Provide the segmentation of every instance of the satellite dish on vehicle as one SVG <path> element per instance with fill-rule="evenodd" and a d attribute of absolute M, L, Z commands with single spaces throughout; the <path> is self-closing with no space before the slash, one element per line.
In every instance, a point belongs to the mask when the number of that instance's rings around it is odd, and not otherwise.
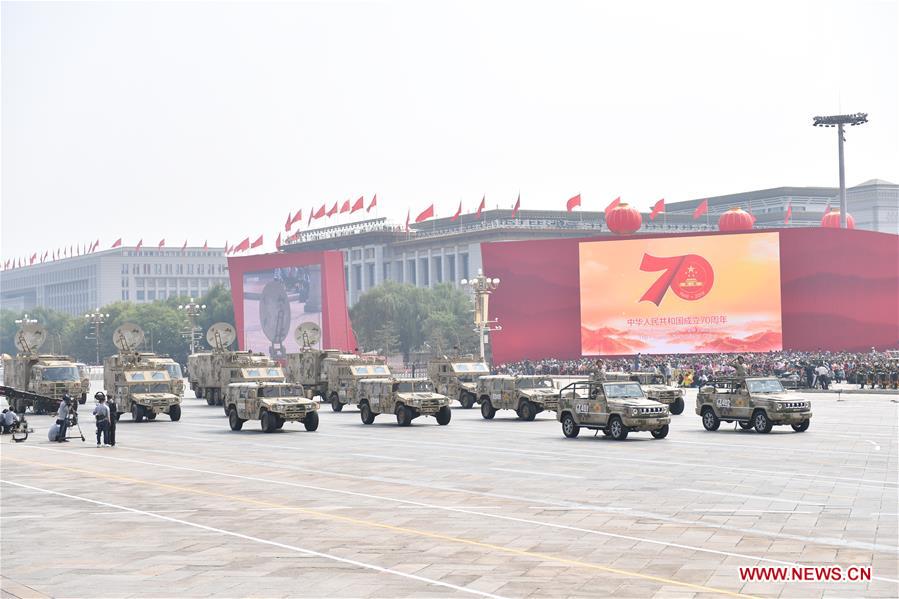
<path fill-rule="evenodd" d="M 113 332 L 113 343 L 120 352 L 129 352 L 134 351 L 144 342 L 145 336 L 144 332 L 140 326 L 136 324 L 128 322 L 121 325 Z"/>
<path fill-rule="evenodd" d="M 294 337 L 298 345 L 302 348 L 306 348 L 314 346 L 321 338 L 321 329 L 318 324 L 311 322 L 304 322 L 295 329 Z"/>
<path fill-rule="evenodd" d="M 15 344 L 18 350 L 23 353 L 31 353 L 37 351 L 47 339 L 47 331 L 43 326 L 37 323 L 25 323 L 17 332 L 15 336 Z"/>
<path fill-rule="evenodd" d="M 270 281 L 264 286 L 259 303 L 259 312 L 262 329 L 267 338 L 274 344 L 281 344 L 288 335 L 291 317 L 291 309 L 287 292 L 280 281 Z"/>
<path fill-rule="evenodd" d="M 208 343 L 214 350 L 223 351 L 235 341 L 236 337 L 236 332 L 233 326 L 227 323 L 221 322 L 211 325 L 207 332 L 206 337 Z"/>

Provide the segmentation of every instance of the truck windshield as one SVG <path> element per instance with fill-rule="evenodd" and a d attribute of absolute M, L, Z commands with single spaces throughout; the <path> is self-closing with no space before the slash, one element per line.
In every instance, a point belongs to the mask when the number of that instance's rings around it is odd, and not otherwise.
<path fill-rule="evenodd" d="M 417 392 L 433 392 L 433 384 L 429 381 L 403 381 L 396 384 L 396 391 L 400 393 Z"/>
<path fill-rule="evenodd" d="M 49 367 L 41 370 L 43 380 L 55 382 L 74 381 L 80 381 L 80 378 L 78 370 L 75 366 L 63 366 L 59 367 Z"/>
<path fill-rule="evenodd" d="M 302 395 L 299 388 L 290 386 L 274 386 L 270 387 L 262 387 L 259 391 L 259 395 L 266 398 L 283 397 L 294 397 Z"/>
<path fill-rule="evenodd" d="M 635 383 L 628 383 L 623 382 L 619 383 L 605 383 L 603 386 L 605 394 L 607 398 L 643 398 L 644 395 L 639 384 Z"/>
<path fill-rule="evenodd" d="M 183 378 L 182 370 L 179 364 L 175 363 L 165 363 L 163 365 L 166 370 L 169 374 L 172 379 L 178 379 Z"/>
<path fill-rule="evenodd" d="M 170 393 L 170 386 L 165 383 L 155 383 L 151 384 L 141 383 L 133 384 L 129 387 L 132 393 Z"/>
<path fill-rule="evenodd" d="M 538 378 L 525 377 L 519 379 L 519 387 L 524 389 L 543 388 L 553 388 L 553 384 L 551 378 Z"/>
<path fill-rule="evenodd" d="M 484 374 L 489 373 L 489 369 L 485 363 L 453 363 L 452 366 L 453 370 L 458 374 L 477 373 Z"/>
<path fill-rule="evenodd" d="M 779 380 L 771 378 L 772 379 L 748 380 L 746 381 L 748 389 L 750 393 L 780 393 L 784 392 L 784 388 Z"/>

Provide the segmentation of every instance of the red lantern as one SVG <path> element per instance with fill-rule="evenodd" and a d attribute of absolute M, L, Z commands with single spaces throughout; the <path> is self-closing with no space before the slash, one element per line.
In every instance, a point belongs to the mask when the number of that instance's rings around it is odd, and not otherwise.
<path fill-rule="evenodd" d="M 728 210 L 719 217 L 718 224 L 719 231 L 732 231 L 751 230 L 753 227 L 753 217 L 747 212 L 737 207 Z"/>
<path fill-rule="evenodd" d="M 835 228 L 840 228 L 840 210 L 832 210 L 822 216 L 821 225 L 822 227 Z M 847 229 L 854 229 L 855 227 L 854 219 L 851 214 L 847 213 L 846 220 Z"/>
<path fill-rule="evenodd" d="M 640 229 L 642 225 L 642 215 L 638 210 L 625 203 L 620 203 L 606 213 L 606 221 L 610 231 L 617 234 L 624 235 L 633 233 Z"/>

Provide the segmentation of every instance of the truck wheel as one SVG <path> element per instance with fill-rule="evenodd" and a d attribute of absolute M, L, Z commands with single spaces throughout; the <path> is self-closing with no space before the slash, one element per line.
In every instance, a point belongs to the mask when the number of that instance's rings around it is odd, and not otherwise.
<path fill-rule="evenodd" d="M 496 411 L 489 400 L 483 400 L 481 403 L 481 413 L 483 418 L 489 420 L 494 418 Z"/>
<path fill-rule="evenodd" d="M 671 414 L 675 415 L 679 415 L 683 412 L 685 407 L 685 403 L 682 397 L 676 399 L 674 403 L 670 406 L 670 410 Z"/>
<path fill-rule="evenodd" d="M 446 425 L 450 423 L 452 414 L 451 408 L 448 406 L 441 407 L 436 415 L 436 419 L 439 425 Z"/>
<path fill-rule="evenodd" d="M 148 422 L 149 421 L 153 421 L 156 419 L 157 413 L 150 410 L 145 410 L 145 416 Z"/>
<path fill-rule="evenodd" d="M 625 440 L 628 435 L 628 431 L 624 426 L 619 416 L 613 414 L 608 426 L 609 430 L 609 434 L 614 440 L 621 441 Z"/>
<path fill-rule="evenodd" d="M 240 431 L 245 421 L 238 417 L 237 409 L 234 407 L 232 407 L 229 412 L 229 424 L 232 431 Z"/>
<path fill-rule="evenodd" d="M 332 393 L 330 397 L 331 407 L 332 407 L 332 411 L 337 412 L 341 412 L 343 408 L 343 404 L 340 401 L 339 397 L 336 393 Z"/>
<path fill-rule="evenodd" d="M 144 417 L 144 412 L 143 407 L 137 404 L 132 404 L 131 412 L 133 421 L 138 423 L 143 421 Z"/>
<path fill-rule="evenodd" d="M 738 421 L 738 426 L 743 430 L 750 430 L 754 427 L 753 426 L 752 422 L 746 421 Z"/>
<path fill-rule="evenodd" d="M 808 429 L 810 424 L 810 420 L 805 420 L 797 424 L 790 425 L 795 432 L 803 432 Z"/>
<path fill-rule="evenodd" d="M 319 423 L 319 417 L 317 412 L 313 411 L 306 416 L 303 421 L 306 431 L 313 432 L 317 430 Z"/>
<path fill-rule="evenodd" d="M 407 407 L 402 405 L 398 405 L 396 409 L 396 413 L 397 421 L 398 425 L 402 427 L 410 426 L 412 421 L 412 415 L 411 410 Z"/>
<path fill-rule="evenodd" d="M 195 385 L 193 386 L 192 387 L 192 391 L 193 390 L 197 399 L 203 399 L 204 395 L 203 392 L 203 388 Z"/>
<path fill-rule="evenodd" d="M 370 425 L 374 422 L 375 416 L 372 412 L 368 402 L 363 402 L 360 406 L 360 414 L 363 424 Z"/>
<path fill-rule="evenodd" d="M 579 434 L 580 427 L 574 420 L 574 419 L 570 413 L 565 413 L 562 418 L 561 423 L 564 436 L 568 438 L 576 438 Z"/>
<path fill-rule="evenodd" d="M 759 433 L 770 433 L 773 425 L 764 411 L 760 410 L 753 415 L 753 423 L 755 430 Z"/>
<path fill-rule="evenodd" d="M 667 424 L 659 429 L 650 432 L 654 439 L 663 439 L 668 436 L 669 428 Z"/>
<path fill-rule="evenodd" d="M 170 406 L 169 411 L 169 416 L 171 421 L 175 422 L 180 420 L 181 414 L 181 408 L 178 404 Z"/>
<path fill-rule="evenodd" d="M 720 425 L 720 419 L 715 415 L 714 411 L 711 407 L 707 406 L 702 409 L 702 421 L 704 428 L 708 431 L 716 431 Z"/>
<path fill-rule="evenodd" d="M 262 413 L 261 422 L 261 427 L 264 433 L 271 433 L 275 431 L 277 427 L 277 420 L 273 413 L 266 411 Z"/>
<path fill-rule="evenodd" d="M 460 397 L 460 402 L 463 408 L 467 409 L 471 409 L 474 404 L 476 399 L 474 395 L 467 392 L 463 392 Z"/>
<path fill-rule="evenodd" d="M 528 421 L 533 421 L 537 414 L 537 407 L 533 403 L 528 400 L 524 400 L 520 407 L 519 415 L 523 420 Z"/>

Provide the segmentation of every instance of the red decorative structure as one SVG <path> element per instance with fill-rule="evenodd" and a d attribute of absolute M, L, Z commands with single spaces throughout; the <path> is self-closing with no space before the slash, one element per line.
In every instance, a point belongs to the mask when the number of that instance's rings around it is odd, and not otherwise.
<path fill-rule="evenodd" d="M 750 230 L 753 228 L 753 216 L 740 208 L 732 208 L 723 213 L 719 218 L 718 225 L 719 230 L 724 232 Z"/>
<path fill-rule="evenodd" d="M 840 210 L 831 210 L 822 216 L 821 225 L 822 227 L 835 228 L 840 228 Z M 846 218 L 846 225 L 847 229 L 855 229 L 854 217 L 851 214 L 847 213 Z"/>
<path fill-rule="evenodd" d="M 625 203 L 620 203 L 607 212 L 606 219 L 607 224 L 611 232 L 621 235 L 632 234 L 642 227 L 642 215 L 638 210 Z"/>

